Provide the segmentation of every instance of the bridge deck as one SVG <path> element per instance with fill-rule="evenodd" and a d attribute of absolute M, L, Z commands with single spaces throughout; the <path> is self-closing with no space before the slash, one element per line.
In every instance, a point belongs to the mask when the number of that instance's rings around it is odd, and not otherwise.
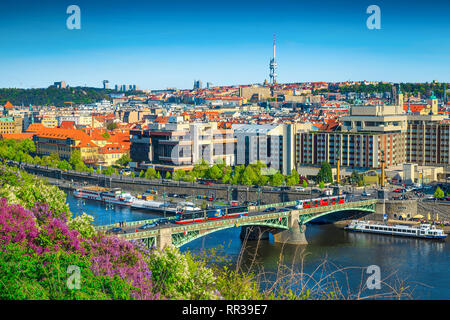
<path fill-rule="evenodd" d="M 127 228 L 130 227 L 127 233 L 117 235 L 129 240 L 136 239 L 140 239 L 156 237 L 160 234 L 160 229 L 171 229 L 171 234 L 177 234 L 182 233 L 187 234 L 194 231 L 204 232 L 205 230 L 222 229 L 241 225 L 264 225 L 277 228 L 287 228 L 287 220 L 294 211 L 298 213 L 302 223 L 306 223 L 314 217 L 321 214 L 339 211 L 344 209 L 361 208 L 372 206 L 377 202 L 377 199 L 364 200 L 366 201 L 349 202 L 333 205 L 325 206 L 296 210 L 268 213 L 259 211 L 267 207 L 283 207 L 295 204 L 295 202 L 282 203 L 249 208 L 249 215 L 236 218 L 221 219 L 187 224 L 188 225 L 166 225 L 154 228 L 150 230 L 139 230 L 138 227 L 147 223 L 153 223 L 160 218 L 139 221 L 127 222 Z M 117 225 L 107 225 L 96 227 L 100 231 L 105 231 Z M 170 221 L 174 221 L 175 217 L 170 217 Z M 369 210 L 374 212 L 374 209 Z"/>

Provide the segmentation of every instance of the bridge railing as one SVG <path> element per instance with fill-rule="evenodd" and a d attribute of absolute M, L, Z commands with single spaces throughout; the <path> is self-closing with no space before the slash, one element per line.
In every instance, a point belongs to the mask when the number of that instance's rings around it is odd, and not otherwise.
<path fill-rule="evenodd" d="M 126 226 L 129 227 L 136 226 L 140 226 L 149 223 L 154 223 L 160 219 L 162 218 L 160 216 L 159 218 L 155 218 L 146 220 L 128 221 L 126 221 Z M 119 223 L 115 223 L 113 224 L 97 226 L 94 228 L 99 231 L 105 231 L 111 228 L 120 226 L 119 225 Z M 168 220 L 174 220 L 177 218 L 174 216 L 170 217 L 167 217 Z"/>

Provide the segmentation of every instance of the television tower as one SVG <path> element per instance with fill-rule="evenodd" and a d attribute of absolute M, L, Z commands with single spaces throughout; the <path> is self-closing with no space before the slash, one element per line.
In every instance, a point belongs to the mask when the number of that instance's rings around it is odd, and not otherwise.
<path fill-rule="evenodd" d="M 270 80 L 273 85 L 276 84 L 276 78 L 277 76 L 276 71 L 277 67 L 276 58 L 276 49 L 275 40 L 275 36 L 274 34 L 273 49 L 273 57 L 270 61 L 270 66 L 269 64 L 270 70 L 270 75 L 269 73 Z"/>

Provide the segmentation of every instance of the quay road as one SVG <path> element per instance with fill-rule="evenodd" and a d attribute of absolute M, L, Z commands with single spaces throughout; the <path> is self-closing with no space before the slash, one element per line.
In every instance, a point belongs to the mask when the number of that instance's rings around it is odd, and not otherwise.
<path fill-rule="evenodd" d="M 55 168 L 25 163 L 19 163 L 12 161 L 7 161 L 8 164 L 18 166 L 29 173 L 68 182 L 61 185 L 73 189 L 75 184 L 96 185 L 109 188 L 118 187 L 128 191 L 133 191 L 141 193 L 147 190 L 156 188 L 160 197 L 164 194 L 173 193 L 196 197 L 197 195 L 212 196 L 216 199 L 222 199 L 227 201 L 234 200 L 242 202 L 248 201 L 253 202 L 261 201 L 261 203 L 277 203 L 314 197 L 318 197 L 321 193 L 318 189 L 310 188 L 305 192 L 297 192 L 290 189 L 284 190 L 280 190 L 280 188 L 263 186 L 259 187 L 251 186 L 229 185 L 214 183 L 207 185 L 194 182 L 175 181 L 163 179 L 157 180 L 146 179 L 135 177 L 97 174 L 97 173 L 78 172 L 71 170 L 62 170 Z"/>

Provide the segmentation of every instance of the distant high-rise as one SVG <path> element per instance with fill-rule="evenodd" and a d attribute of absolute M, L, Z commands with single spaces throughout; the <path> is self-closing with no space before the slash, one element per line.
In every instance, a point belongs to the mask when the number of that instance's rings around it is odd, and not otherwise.
<path fill-rule="evenodd" d="M 58 88 L 59 89 L 63 89 L 67 87 L 66 83 L 64 82 L 66 81 L 62 81 L 58 82 L 54 82 L 54 87 Z"/>
<path fill-rule="evenodd" d="M 103 89 L 108 89 L 109 81 L 107 80 L 103 80 Z"/>
<path fill-rule="evenodd" d="M 273 57 L 270 61 L 270 66 L 269 64 L 270 70 L 270 75 L 269 73 L 270 80 L 272 84 L 276 84 L 276 79 L 277 75 L 276 71 L 277 67 L 276 58 L 276 49 L 275 40 L 275 36 L 274 34 L 273 49 Z"/>
<path fill-rule="evenodd" d="M 202 84 L 201 80 L 194 80 L 194 85 L 193 89 L 195 90 L 198 89 L 202 89 Z"/>

